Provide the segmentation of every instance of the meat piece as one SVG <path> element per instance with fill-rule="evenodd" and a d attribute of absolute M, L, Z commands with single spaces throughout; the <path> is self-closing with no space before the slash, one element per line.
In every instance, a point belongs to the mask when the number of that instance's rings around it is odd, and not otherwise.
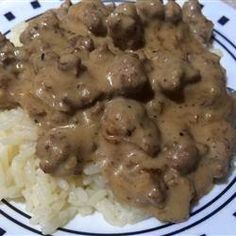
<path fill-rule="evenodd" d="M 119 5 L 113 13 L 111 13 L 107 19 L 108 34 L 112 38 L 115 45 L 116 46 L 123 50 L 128 49 L 136 49 L 143 45 L 143 28 L 139 18 L 137 14 L 135 6 L 131 3 L 125 3 L 120 5 Z"/>
<path fill-rule="evenodd" d="M 210 168 L 210 170 L 213 174 L 213 177 L 216 179 L 223 179 L 227 176 L 229 172 L 230 166 L 229 162 L 225 160 L 221 160 L 215 159 L 217 160 L 210 160 L 208 164 L 209 164 Z"/>
<path fill-rule="evenodd" d="M 88 29 L 90 31 L 94 34 L 98 36 L 105 36 L 107 31 L 105 20 L 106 17 L 109 13 L 108 9 L 104 6 L 102 2 L 99 0 L 90 1 L 84 0 L 77 4 L 70 7 L 69 11 L 69 15 L 75 18 L 75 19 L 79 19 Z"/>
<path fill-rule="evenodd" d="M 33 120 L 34 122 L 39 124 L 42 126 L 52 128 L 56 126 L 64 125 L 68 119 L 68 115 L 63 112 L 61 112 L 54 110 L 50 109 L 50 107 L 45 104 L 45 102 L 39 99 L 28 92 L 25 92 L 24 95 L 19 96 L 18 101 L 18 102 L 23 109 L 26 110 L 29 115 Z"/>
<path fill-rule="evenodd" d="M 51 109 L 63 112 L 70 112 L 74 109 L 84 107 L 90 104 L 94 101 L 100 96 L 102 92 L 97 88 L 95 83 L 90 78 L 82 79 L 83 78 L 78 79 L 77 76 L 80 71 L 79 63 L 80 63 L 79 58 L 72 56 L 73 61 L 75 59 L 74 63 L 72 70 L 65 70 L 67 66 L 71 68 L 72 64 L 66 65 L 59 64 L 60 70 L 58 67 L 57 62 L 52 62 L 51 66 L 44 64 L 45 65 L 39 72 L 36 76 L 34 82 L 33 87 L 33 91 L 34 95 L 48 105 Z M 86 77 L 86 71 L 82 73 Z"/>
<path fill-rule="evenodd" d="M 1 32 L 0 34 L 0 46 L 4 45 L 6 38 L 5 37 Z"/>
<path fill-rule="evenodd" d="M 53 64 L 50 69 L 46 69 L 46 67 L 45 67 L 39 72 L 35 78 L 35 80 L 33 86 L 34 89 L 33 94 L 39 99 L 53 109 L 60 111 L 67 112 L 71 109 L 70 108 L 65 102 L 65 92 L 62 93 L 62 89 L 65 89 L 65 85 L 66 83 L 65 78 L 65 74 L 64 77 L 60 70 L 60 77 L 59 74 L 59 70 L 55 68 L 53 68 Z"/>
<path fill-rule="evenodd" d="M 96 146 L 96 137 L 95 133 L 99 130 L 95 125 L 76 126 L 78 125 L 68 125 L 66 126 L 59 126 L 48 131 L 46 130 L 41 134 L 36 147 L 36 153 L 41 160 L 40 165 L 44 172 L 52 174 L 58 176 L 69 176 L 79 174 L 83 168 L 85 163 L 90 157 L 94 151 L 94 146 Z"/>
<path fill-rule="evenodd" d="M 195 68 L 194 67 L 194 66 L 189 63 L 183 63 L 184 71 L 184 82 L 187 83 L 193 83 L 198 82 L 201 78 L 200 70 L 199 70 Z"/>
<path fill-rule="evenodd" d="M 95 86 L 101 91 L 105 94 L 110 96 L 113 92 L 110 85 L 109 86 L 109 82 L 107 79 L 107 74 L 112 62 L 113 62 L 115 56 L 110 49 L 109 49 L 107 44 L 102 44 L 102 45 L 98 47 L 89 54 L 89 59 L 86 63 L 86 67 L 89 72 L 90 77 L 93 77 L 96 84 Z"/>
<path fill-rule="evenodd" d="M 179 22 L 182 18 L 182 10 L 180 6 L 174 1 L 176 0 L 168 0 L 168 2 L 165 6 L 165 19 L 170 22 L 172 23 L 176 23 Z"/>
<path fill-rule="evenodd" d="M 201 79 L 202 83 L 198 84 L 201 85 L 201 89 L 197 91 L 195 91 L 195 96 L 194 94 L 195 99 L 201 100 L 200 104 L 201 102 L 202 107 L 210 107 L 212 108 L 216 106 L 217 107 L 220 105 L 222 100 L 224 100 L 225 92 L 221 91 L 225 86 L 226 82 L 225 77 L 225 72 L 220 65 L 219 61 L 220 59 L 218 56 L 212 53 L 207 52 L 204 56 L 195 54 L 196 55 L 191 55 L 190 58 L 191 63 L 194 67 L 196 69 L 200 71 Z M 225 101 L 222 107 L 222 110 L 226 105 Z M 203 81 L 207 80 L 208 82 L 207 83 L 203 82 Z M 209 111 L 206 112 L 209 114 Z M 192 98 L 193 94 L 191 94 Z"/>
<path fill-rule="evenodd" d="M 190 27 L 192 32 L 200 41 L 201 42 L 205 44 L 208 44 L 211 38 L 213 30 L 213 23 L 205 17 L 202 13 L 201 6 L 198 0 L 190 0 L 186 2 L 185 2 L 183 6 L 183 19 Z"/>
<path fill-rule="evenodd" d="M 4 67 L 8 66 L 12 64 L 15 62 L 14 47 L 12 43 L 7 39 L 6 38 L 5 36 L 0 33 L 0 65 L 4 66 Z"/>
<path fill-rule="evenodd" d="M 230 161 L 232 158 L 232 152 L 233 154 L 235 148 L 236 138 L 235 132 L 232 132 L 232 128 L 230 124 L 226 122 L 222 122 L 218 124 L 218 127 L 215 126 L 211 131 L 211 135 L 208 140 L 209 150 L 209 156 L 211 159 L 210 164 L 214 178 L 220 179 L 225 178 L 229 170 L 230 165 Z"/>
<path fill-rule="evenodd" d="M 7 73 L 4 69 L 4 68 L 0 66 L 0 88 L 4 90 L 7 90 L 13 78 L 12 78 L 11 74 Z"/>
<path fill-rule="evenodd" d="M 64 54 L 60 57 L 58 65 L 59 69 L 64 70 L 62 71 L 75 70 L 75 74 L 77 77 L 80 71 L 81 65 L 81 60 L 77 55 L 73 54 Z"/>
<path fill-rule="evenodd" d="M 0 65 L 0 109 L 14 108 L 16 106 L 17 102 L 14 98 L 14 97 L 10 95 L 9 89 L 10 85 L 15 79 L 13 75 L 9 73 L 7 73 Z"/>
<path fill-rule="evenodd" d="M 58 24 L 59 22 L 55 12 L 53 10 L 49 10 L 41 16 L 39 17 L 35 20 L 29 23 L 29 24 L 26 29 L 20 36 L 20 41 L 22 44 L 26 44 L 33 40 L 34 39 L 39 37 L 42 31 L 49 30 L 54 30 L 55 32 L 54 28 L 58 28 Z"/>
<path fill-rule="evenodd" d="M 175 169 L 181 173 L 182 174 L 187 174 L 194 170 L 196 167 L 199 161 L 199 154 L 198 150 L 194 144 L 190 143 L 175 143 L 170 147 L 168 148 L 165 154 L 167 159 L 168 159 L 170 167 Z"/>
<path fill-rule="evenodd" d="M 75 148 L 67 137 L 67 133 L 63 132 L 63 129 L 53 129 L 46 134 L 40 137 L 37 143 L 36 151 L 36 155 L 41 159 L 40 166 L 45 173 L 50 173 L 55 175 L 62 176 L 70 175 L 75 172 L 78 168 L 77 158 L 76 155 L 78 151 L 76 146 Z"/>
<path fill-rule="evenodd" d="M 192 200 L 195 195 L 195 191 L 191 181 L 189 179 L 182 176 L 175 170 L 173 169 L 168 169 L 170 170 L 166 171 L 163 177 L 165 183 L 168 189 L 168 198 L 166 202 L 166 207 L 162 209 L 160 210 L 162 211 L 153 210 L 154 214 L 155 215 L 159 217 L 162 221 L 179 222 L 186 220 L 189 216 L 189 212 Z"/>
<path fill-rule="evenodd" d="M 135 144 L 143 149 L 147 153 L 152 156 L 156 154 L 159 150 L 160 140 L 160 135 L 158 130 L 154 123 L 149 119 L 145 111 L 145 109 L 142 105 L 135 101 L 121 98 L 117 98 L 107 103 L 104 114 L 102 120 L 102 132 L 105 139 L 112 143 L 118 143 L 123 141 Z"/>
<path fill-rule="evenodd" d="M 182 88 L 183 84 L 182 79 L 184 75 L 184 71 L 181 64 L 172 64 L 171 62 L 171 69 L 169 66 L 168 72 L 166 71 L 162 78 L 159 81 L 159 85 L 163 91 L 172 92 L 178 91 Z M 168 66 L 167 64 L 166 66 Z"/>
<path fill-rule="evenodd" d="M 14 47 L 12 43 L 0 32 L 0 46 L 1 50 L 6 46 L 12 46 L 9 48 L 14 49 Z"/>
<path fill-rule="evenodd" d="M 70 39 L 71 43 L 71 44 L 73 48 L 78 49 L 86 50 L 86 51 L 90 52 L 94 50 L 94 42 L 90 37 L 86 37 L 78 35 Z"/>
<path fill-rule="evenodd" d="M 124 95 L 128 94 L 137 93 L 144 85 L 147 81 L 147 79 L 144 68 L 140 61 L 139 60 L 135 55 L 127 54 L 126 55 L 118 56 L 115 58 L 113 63 L 111 64 L 107 74 L 107 79 L 113 91 L 116 93 Z"/>
<path fill-rule="evenodd" d="M 190 83 L 194 83 L 200 80 L 200 74 L 199 70 L 194 68 L 190 63 L 188 63 L 181 58 L 166 51 L 162 51 L 164 52 L 159 52 L 153 61 L 153 65 L 154 69 L 150 77 L 150 81 L 153 89 L 158 91 L 159 87 L 163 91 L 167 93 L 176 93 L 183 89 L 186 85 Z"/>
<path fill-rule="evenodd" d="M 58 19 L 61 21 L 65 21 L 68 15 L 69 8 L 73 5 L 71 1 L 72 0 L 63 0 L 65 1 L 61 4 L 60 8 L 59 8 L 55 11 Z"/>
<path fill-rule="evenodd" d="M 0 109 L 5 108 L 3 109 L 9 108 L 13 108 L 18 103 L 15 100 L 14 96 L 12 96 L 10 90 L 11 84 L 15 82 L 16 80 L 16 70 L 17 72 L 16 65 L 16 58 L 14 54 L 14 47 L 12 43 L 8 40 L 7 40 L 5 36 L 0 33 Z"/>
<path fill-rule="evenodd" d="M 211 176 L 218 179 L 223 178 L 227 175 L 230 166 L 230 162 L 232 158 L 232 154 L 235 151 L 236 135 L 230 123 L 226 121 L 220 120 L 222 121 L 214 121 L 206 124 L 201 127 L 201 131 L 198 127 L 193 131 L 194 135 L 199 142 L 203 143 L 208 146 L 208 151 L 206 157 L 207 167 L 210 174 L 211 172 Z"/>
<path fill-rule="evenodd" d="M 102 122 L 103 129 L 105 136 L 109 135 L 108 136 L 107 138 L 116 139 L 113 141 L 119 141 L 119 139 L 128 136 L 128 137 L 132 135 L 132 133 L 136 128 L 136 123 L 138 123 L 133 121 L 138 121 L 144 116 L 144 112 L 145 112 L 142 106 L 136 102 L 131 100 L 120 98 L 116 98 L 106 104 L 106 106 Z"/>
<path fill-rule="evenodd" d="M 61 8 L 65 8 L 68 9 L 71 5 L 72 7 L 72 4 L 71 0 L 66 0 L 62 3 Z"/>
<path fill-rule="evenodd" d="M 146 104 L 146 106 L 147 112 L 149 117 L 155 120 L 158 120 L 159 117 L 164 110 L 165 108 L 164 99 L 160 97 L 157 97 L 155 98 Z"/>
<path fill-rule="evenodd" d="M 78 82 L 76 86 L 77 91 L 73 94 L 73 92 L 71 95 L 69 90 L 67 94 L 66 93 L 64 100 L 74 108 L 85 107 L 97 100 L 102 94 L 102 91 L 98 90 L 96 86 L 97 85 L 92 82 L 94 81 L 90 81 L 86 82 L 87 81 L 84 82 Z"/>
<path fill-rule="evenodd" d="M 144 23 L 146 23 L 152 20 L 157 19 L 163 19 L 164 15 L 164 5 L 163 5 L 161 0 L 148 0 L 142 1 L 144 0 L 139 0 L 135 3 L 137 10 L 137 12 L 140 17 Z"/>

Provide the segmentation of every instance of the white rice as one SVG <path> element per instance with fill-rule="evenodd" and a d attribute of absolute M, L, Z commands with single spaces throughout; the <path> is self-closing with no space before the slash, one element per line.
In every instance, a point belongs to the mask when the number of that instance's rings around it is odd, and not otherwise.
<path fill-rule="evenodd" d="M 10 40 L 14 45 L 20 47 L 18 46 L 22 46 L 22 43 L 20 41 L 20 37 L 19 37 L 21 34 L 26 28 L 28 24 L 27 22 L 23 22 L 19 24 L 18 24 L 14 27 L 11 29 L 10 38 Z"/>

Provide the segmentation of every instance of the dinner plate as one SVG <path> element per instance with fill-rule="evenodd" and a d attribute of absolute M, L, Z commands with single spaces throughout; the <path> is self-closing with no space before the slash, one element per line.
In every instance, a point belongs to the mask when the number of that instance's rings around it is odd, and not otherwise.
<path fill-rule="evenodd" d="M 64 227 L 59 229 L 54 235 L 149 235 L 207 235 L 236 235 L 236 180 L 235 161 L 227 182 L 223 182 L 217 185 L 207 196 L 203 197 L 197 205 L 193 207 L 189 219 L 185 222 L 176 224 L 168 223 L 162 223 L 154 218 L 148 219 L 136 224 L 123 227 L 114 227 L 105 222 L 101 214 L 97 213 L 91 216 L 83 217 L 78 216 L 72 221 Z M 215 23 L 214 34 L 214 44 L 215 48 L 219 48 L 223 54 L 221 62 L 227 71 L 228 87 L 236 90 L 236 11 L 221 1 L 209 0 L 201 1 L 204 14 Z M 9 36 L 12 27 L 23 21 L 31 19 L 36 16 L 51 8 L 57 7 L 63 2 L 60 0 L 37 0 L 0 0 L 0 31 Z M 34 226 L 29 223 L 30 215 L 25 211 L 24 205 L 11 201 L 3 200 L 0 204 L 0 235 L 33 235 L 42 234 L 38 226 Z M 113 0 L 113 2 L 123 2 L 119 1 Z"/>

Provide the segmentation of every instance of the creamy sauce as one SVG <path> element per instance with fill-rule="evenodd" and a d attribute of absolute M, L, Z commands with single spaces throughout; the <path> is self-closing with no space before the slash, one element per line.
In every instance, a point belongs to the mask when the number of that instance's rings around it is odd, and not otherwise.
<path fill-rule="evenodd" d="M 73 5 L 67 0 L 59 9 L 49 11 L 30 22 L 28 27 L 21 35 L 22 47 L 16 48 L 0 34 L 0 107 L 6 109 L 21 106 L 40 127 L 40 133 L 37 145 L 37 155 L 40 159 L 40 166 L 44 172 L 56 176 L 79 175 L 87 163 L 94 162 L 102 165 L 103 173 L 107 179 L 110 187 L 119 201 L 140 208 L 161 220 L 175 222 L 187 219 L 192 202 L 198 199 L 209 191 L 213 185 L 215 179 L 221 179 L 227 175 L 235 144 L 235 132 L 234 128 L 235 108 L 233 98 L 226 91 L 225 71 L 220 65 L 220 58 L 206 49 L 211 37 L 213 24 L 202 15 L 199 3 L 194 0 L 187 1 L 182 8 L 172 0 L 165 5 L 158 0 L 140 0 L 135 3 L 124 3 L 118 6 L 111 5 L 105 6 L 98 0 L 85 0 Z"/>

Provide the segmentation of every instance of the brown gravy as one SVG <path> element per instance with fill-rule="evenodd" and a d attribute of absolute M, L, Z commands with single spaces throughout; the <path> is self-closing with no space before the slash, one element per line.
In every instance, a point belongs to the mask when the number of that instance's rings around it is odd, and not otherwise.
<path fill-rule="evenodd" d="M 56 176 L 79 175 L 87 163 L 92 162 L 102 163 L 102 168 L 112 190 L 119 201 L 135 206 L 164 221 L 178 222 L 187 218 L 191 203 L 210 191 L 215 179 L 221 179 L 227 175 L 235 144 L 234 118 L 235 114 L 233 99 L 226 91 L 226 77 L 218 56 L 208 51 L 206 45 L 210 44 L 213 24 L 202 15 L 199 3 L 195 0 L 190 0 L 181 8 L 175 1 L 171 0 L 165 5 L 159 0 L 141 0 L 134 3 L 124 3 L 118 6 L 112 5 L 105 6 L 100 0 L 84 0 L 74 5 L 69 1 L 65 1 L 59 9 L 49 11 L 31 21 L 21 36 L 22 47 L 14 47 L 4 36 L 0 35 L 0 107 L 6 110 L 20 105 L 40 127 L 40 132 L 37 147 L 37 154 L 41 161 L 40 166 L 44 172 Z"/>

